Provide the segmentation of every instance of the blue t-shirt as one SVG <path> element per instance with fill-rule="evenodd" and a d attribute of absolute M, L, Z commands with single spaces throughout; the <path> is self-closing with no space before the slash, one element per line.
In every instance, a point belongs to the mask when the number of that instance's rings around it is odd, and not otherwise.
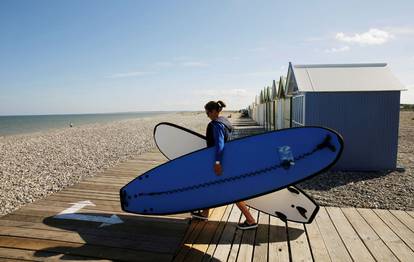
<path fill-rule="evenodd" d="M 216 121 L 213 120 L 208 124 L 207 129 L 206 135 L 207 147 L 215 147 L 215 160 L 221 162 L 222 160 L 224 147 L 224 143 L 228 140 L 228 133 L 227 129 L 223 123 Z"/>

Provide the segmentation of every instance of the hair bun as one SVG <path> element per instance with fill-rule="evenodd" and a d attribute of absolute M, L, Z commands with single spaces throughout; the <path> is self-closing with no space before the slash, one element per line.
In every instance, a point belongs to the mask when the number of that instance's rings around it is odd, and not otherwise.
<path fill-rule="evenodd" d="M 218 102 L 217 100 L 217 104 L 222 108 L 226 107 L 225 103 L 223 101 L 219 100 Z"/>

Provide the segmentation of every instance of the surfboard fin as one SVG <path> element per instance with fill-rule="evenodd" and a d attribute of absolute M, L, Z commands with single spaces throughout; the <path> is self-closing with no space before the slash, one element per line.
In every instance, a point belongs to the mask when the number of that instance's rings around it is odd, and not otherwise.
<path fill-rule="evenodd" d="M 318 149 L 328 148 L 329 149 L 333 152 L 337 151 L 336 150 L 335 146 L 333 144 L 332 146 L 331 139 L 332 139 L 330 135 L 327 135 L 322 143 L 317 146 Z"/>
<path fill-rule="evenodd" d="M 289 186 L 288 188 L 287 186 L 287 190 L 291 192 L 296 194 L 300 194 L 298 190 L 294 188 Z"/>
<path fill-rule="evenodd" d="M 280 219 L 285 222 L 287 221 L 287 216 L 284 214 L 280 212 L 276 211 L 275 210 L 275 215 Z"/>
<path fill-rule="evenodd" d="M 300 206 L 296 206 L 297 211 L 306 219 L 307 219 L 307 215 L 306 217 L 307 210 L 304 208 Z"/>

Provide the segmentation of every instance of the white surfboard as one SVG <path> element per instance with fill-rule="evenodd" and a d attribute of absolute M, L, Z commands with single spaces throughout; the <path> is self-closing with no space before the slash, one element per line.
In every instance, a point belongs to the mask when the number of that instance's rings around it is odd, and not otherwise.
<path fill-rule="evenodd" d="M 279 218 L 284 221 L 290 221 L 302 223 L 311 223 L 319 210 L 318 204 L 304 192 L 295 186 L 289 186 L 289 187 L 266 195 L 251 199 L 246 201 L 246 204 L 255 209 L 268 214 Z M 184 155 L 206 147 L 206 137 L 198 133 L 180 126 L 170 123 L 164 122 L 158 124 L 154 129 L 154 139 L 157 146 L 161 153 L 167 158 L 171 160 Z"/>

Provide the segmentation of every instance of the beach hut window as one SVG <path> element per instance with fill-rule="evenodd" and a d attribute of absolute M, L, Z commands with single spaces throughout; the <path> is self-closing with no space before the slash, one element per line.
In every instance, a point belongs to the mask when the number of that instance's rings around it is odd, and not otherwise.
<path fill-rule="evenodd" d="M 303 95 L 298 95 L 293 97 L 292 98 L 292 127 L 303 126 L 305 125 L 305 96 Z"/>

